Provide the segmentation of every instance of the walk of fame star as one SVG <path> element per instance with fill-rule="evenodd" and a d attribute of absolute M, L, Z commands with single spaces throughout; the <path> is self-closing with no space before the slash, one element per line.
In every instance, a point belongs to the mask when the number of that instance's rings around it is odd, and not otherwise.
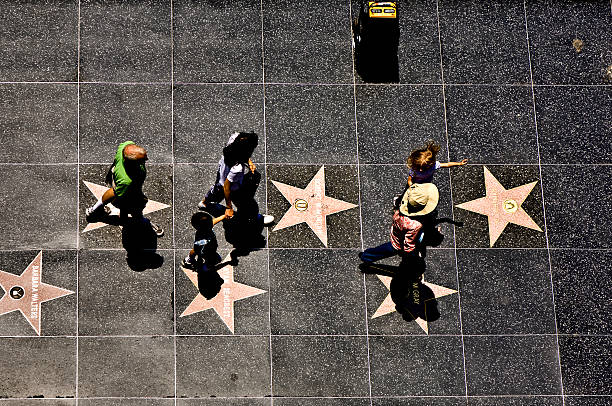
<path fill-rule="evenodd" d="M 324 166 L 322 166 L 317 173 L 311 180 L 305 189 L 302 189 L 272 180 L 272 182 L 290 204 L 291 206 L 278 223 L 273 230 L 274 231 L 293 226 L 304 222 L 309 226 L 326 247 L 328 242 L 327 237 L 327 227 L 326 216 L 356 207 L 357 205 L 329 197 L 325 195 L 325 177 Z"/>
<path fill-rule="evenodd" d="M 538 181 L 536 181 L 510 189 L 505 189 L 503 185 L 496 179 L 486 167 L 484 167 L 484 173 L 486 193 L 485 197 L 480 198 L 455 206 L 463 209 L 487 216 L 488 216 L 490 247 L 492 247 L 506 227 L 508 223 L 512 223 L 538 231 L 543 232 L 541 229 L 523 209 L 521 206 L 524 201 Z"/>
<path fill-rule="evenodd" d="M 212 299 L 207 299 L 199 293 L 179 317 L 183 317 L 213 308 L 215 311 L 232 333 L 234 333 L 234 302 L 240 300 L 265 293 L 266 291 L 250 286 L 239 283 L 234 281 L 234 270 L 233 266 L 228 264 L 217 272 L 223 278 L 224 282 L 219 293 Z M 197 273 L 189 269 L 182 268 L 183 271 L 195 286 L 198 288 Z M 224 260 L 225 263 L 231 260 L 229 255 Z"/>
<path fill-rule="evenodd" d="M 8 272 L 0 271 L 0 285 L 5 293 L 0 300 L 0 316 L 14 311 L 19 310 L 39 336 L 41 333 L 42 303 L 74 293 L 73 291 L 68 290 L 51 285 L 42 282 L 42 252 L 41 250 L 35 258 L 19 276 Z"/>
<path fill-rule="evenodd" d="M 389 293 L 371 318 L 376 318 L 391 313 L 396 312 L 396 306 L 391 297 L 391 293 Z M 428 282 L 423 279 L 422 278 L 421 283 L 431 289 L 434 294 L 434 299 L 456 293 L 458 291 Z M 414 319 L 417 323 L 426 334 L 429 334 L 429 328 L 427 320 L 418 317 Z M 377 276 L 389 291 L 390 289 L 392 278 L 388 276 L 378 275 Z"/>
<path fill-rule="evenodd" d="M 85 181 L 83 182 L 94 196 L 95 196 L 96 200 L 100 200 L 102 196 L 108 189 L 109 187 Z M 168 208 L 171 206 L 149 199 L 143 211 L 143 215 L 144 215 L 164 209 Z M 103 222 L 97 222 L 95 223 L 88 223 L 84 230 L 81 232 L 84 233 L 89 231 L 110 225 Z M 111 209 L 110 215 L 114 215 L 118 216 L 121 211 L 110 203 L 106 205 Z"/>

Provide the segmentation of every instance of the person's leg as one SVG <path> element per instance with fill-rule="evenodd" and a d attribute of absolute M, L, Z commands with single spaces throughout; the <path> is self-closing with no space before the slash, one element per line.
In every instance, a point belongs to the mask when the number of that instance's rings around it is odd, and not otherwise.
<path fill-rule="evenodd" d="M 376 247 L 366 249 L 366 250 L 359 254 L 359 258 L 364 262 L 373 262 L 396 255 L 399 253 L 392 245 L 390 241 L 387 243 L 383 244 Z"/>
<path fill-rule="evenodd" d="M 112 201 L 115 197 L 114 190 L 109 188 L 98 201 L 92 206 L 86 209 L 86 219 L 89 223 L 95 221 L 105 215 L 110 214 L 111 210 L 106 205 Z"/>

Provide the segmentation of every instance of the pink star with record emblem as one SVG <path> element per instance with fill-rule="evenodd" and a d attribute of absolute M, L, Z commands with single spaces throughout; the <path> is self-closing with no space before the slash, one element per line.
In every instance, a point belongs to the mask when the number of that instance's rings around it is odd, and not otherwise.
<path fill-rule="evenodd" d="M 250 286 L 239 283 L 234 281 L 234 267 L 228 264 L 217 272 L 223 278 L 224 282 L 219 293 L 212 299 L 208 300 L 199 293 L 190 304 L 179 317 L 187 316 L 213 308 L 218 315 L 234 335 L 234 302 L 261 294 L 266 293 L 266 291 Z M 197 273 L 192 270 L 182 268 L 183 271 L 195 286 L 198 288 Z M 231 260 L 229 255 L 223 260 L 226 262 Z"/>
<path fill-rule="evenodd" d="M 505 189 L 503 185 L 496 179 L 486 167 L 484 167 L 484 173 L 486 193 L 485 197 L 480 198 L 464 203 L 456 205 L 456 207 L 483 215 L 488 216 L 488 220 L 490 241 L 490 247 L 492 247 L 506 227 L 508 223 L 512 223 L 541 232 L 544 232 L 523 209 L 521 206 L 524 201 L 538 181 L 536 181 L 510 189 Z"/>
<path fill-rule="evenodd" d="M 108 189 L 109 187 L 85 181 L 83 182 L 94 196 L 95 196 L 96 200 L 100 200 L 102 196 Z M 143 215 L 144 215 L 164 209 L 171 207 L 166 204 L 160 202 L 154 201 L 149 199 L 143 211 Z M 103 222 L 96 222 L 94 223 L 88 223 L 84 230 L 81 232 L 83 233 L 97 229 L 103 227 L 110 225 Z M 114 215 L 118 216 L 120 214 L 120 210 L 111 204 L 110 203 L 106 205 L 111 209 L 110 215 Z"/>
<path fill-rule="evenodd" d="M 75 293 L 74 292 L 48 284 L 42 282 L 42 252 L 41 250 L 35 258 L 19 276 L 8 272 L 0 271 L 0 286 L 6 292 L 0 299 L 0 316 L 14 311 L 19 310 L 39 336 L 41 332 L 42 303 Z"/>
<path fill-rule="evenodd" d="M 373 319 L 391 313 L 396 312 L 396 306 L 391 297 L 391 293 L 389 293 L 371 318 Z M 434 294 L 434 299 L 457 293 L 456 290 L 451 289 L 425 281 L 424 279 L 421 279 L 421 283 L 431 289 Z M 428 321 L 418 317 L 415 320 L 425 333 L 429 335 Z M 389 291 L 390 288 L 392 277 L 381 275 L 376 275 Z"/>
<path fill-rule="evenodd" d="M 357 205 L 329 197 L 325 195 L 325 177 L 324 166 L 322 166 L 317 173 L 311 180 L 305 189 L 302 189 L 272 180 L 272 182 L 290 204 L 291 206 L 278 223 L 273 230 L 274 231 L 293 226 L 304 222 L 309 226 L 326 247 L 328 242 L 327 237 L 327 229 L 326 216 L 349 209 L 357 207 Z"/>

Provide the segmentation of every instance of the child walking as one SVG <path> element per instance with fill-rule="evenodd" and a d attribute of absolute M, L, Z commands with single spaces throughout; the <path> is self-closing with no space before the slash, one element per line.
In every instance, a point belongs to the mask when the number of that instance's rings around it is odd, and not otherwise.
<path fill-rule="evenodd" d="M 435 171 L 440 168 L 447 168 L 466 165 L 468 161 L 466 158 L 459 162 L 450 162 L 442 163 L 436 160 L 436 156 L 440 149 L 440 145 L 431 140 L 422 148 L 413 150 L 407 160 L 407 165 L 409 168 L 409 174 L 407 182 L 408 187 L 415 183 L 419 184 L 428 183 L 432 183 Z"/>
<path fill-rule="evenodd" d="M 183 259 L 182 264 L 183 268 L 191 269 L 196 271 L 212 269 L 212 267 L 220 262 L 221 258 L 217 252 L 218 245 L 216 237 L 213 230 L 213 226 L 226 218 L 226 214 L 213 218 L 208 212 L 197 212 L 192 215 L 191 222 L 196 231 L 193 247 L 186 258 Z"/>

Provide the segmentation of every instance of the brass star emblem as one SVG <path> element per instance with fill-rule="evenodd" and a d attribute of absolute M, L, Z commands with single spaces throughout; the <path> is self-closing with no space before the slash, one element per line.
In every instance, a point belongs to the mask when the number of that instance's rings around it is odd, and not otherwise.
<path fill-rule="evenodd" d="M 324 166 L 322 166 L 317 173 L 311 180 L 305 189 L 302 189 L 272 180 L 272 182 L 290 204 L 292 205 L 283 216 L 273 230 L 274 231 L 293 226 L 305 222 L 313 231 L 326 247 L 328 242 L 326 216 L 356 207 L 358 205 L 329 197 L 325 195 L 325 177 Z"/>
<path fill-rule="evenodd" d="M 486 167 L 484 167 L 484 176 L 485 180 L 486 196 L 471 201 L 456 205 L 456 207 L 483 215 L 488 216 L 490 247 L 492 247 L 506 227 L 508 223 L 512 223 L 538 231 L 543 232 L 541 229 L 523 209 L 521 205 L 537 183 L 536 181 L 510 189 L 505 189 L 503 185 L 496 179 Z"/>

